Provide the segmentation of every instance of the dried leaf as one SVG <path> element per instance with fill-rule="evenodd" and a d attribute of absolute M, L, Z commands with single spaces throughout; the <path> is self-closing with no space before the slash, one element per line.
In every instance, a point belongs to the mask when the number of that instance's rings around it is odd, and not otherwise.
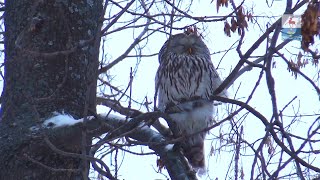
<path fill-rule="evenodd" d="M 244 28 L 245 27 L 247 29 L 248 29 L 248 25 L 246 20 L 245 19 L 242 23 Z"/>
<path fill-rule="evenodd" d="M 274 149 L 271 145 L 268 149 L 268 154 L 270 155 L 274 153 Z"/>
<path fill-rule="evenodd" d="M 234 17 L 232 17 L 231 22 L 231 31 L 234 32 L 236 31 L 237 27 L 238 26 L 236 21 Z"/>
<path fill-rule="evenodd" d="M 238 29 L 238 35 L 242 36 L 240 35 L 242 35 L 242 30 L 239 26 Z"/>
<path fill-rule="evenodd" d="M 161 172 L 165 165 L 164 164 L 162 160 L 161 159 L 157 159 L 157 162 L 158 172 L 162 173 Z"/>
<path fill-rule="evenodd" d="M 243 180 L 245 175 L 244 173 L 243 166 L 241 168 L 240 174 L 240 178 Z"/>
<path fill-rule="evenodd" d="M 219 9 L 219 8 L 221 4 L 221 0 L 217 0 L 217 5 L 216 3 L 217 11 L 218 13 Z"/>
<path fill-rule="evenodd" d="M 231 28 L 228 22 L 226 20 L 225 22 L 224 31 L 227 36 L 231 37 L 231 33 L 230 30 Z"/>
<path fill-rule="evenodd" d="M 214 155 L 214 149 L 215 148 L 211 147 L 209 155 L 210 156 Z"/>
<path fill-rule="evenodd" d="M 319 62 L 318 59 L 314 59 L 313 63 L 314 65 L 318 65 Z"/>
<path fill-rule="evenodd" d="M 222 0 L 222 6 L 226 6 L 227 8 L 228 0 Z"/>
<path fill-rule="evenodd" d="M 309 50 L 309 46 L 313 44 L 314 42 L 314 36 L 317 35 L 318 35 L 318 3 L 316 3 L 312 1 L 312 2 L 309 3 L 307 8 L 306 10 L 301 17 L 302 22 L 301 20 L 302 25 L 301 29 L 302 37 L 302 48 L 304 51 L 308 51 Z"/>
<path fill-rule="evenodd" d="M 266 142 L 265 140 L 265 145 L 268 146 L 271 144 L 271 140 L 270 137 L 267 137 Z"/>
<path fill-rule="evenodd" d="M 247 16 L 248 21 L 253 22 L 253 17 L 251 13 L 250 12 Z"/>
<path fill-rule="evenodd" d="M 298 61 L 301 61 L 302 57 L 302 53 L 300 52 L 299 52 L 297 57 Z"/>
<path fill-rule="evenodd" d="M 219 137 L 220 141 L 220 145 L 221 144 L 224 142 L 223 135 L 224 134 L 220 133 Z"/>

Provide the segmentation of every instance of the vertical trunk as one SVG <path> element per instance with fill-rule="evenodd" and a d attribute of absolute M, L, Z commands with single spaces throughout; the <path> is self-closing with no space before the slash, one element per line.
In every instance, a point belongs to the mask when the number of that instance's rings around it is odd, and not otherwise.
<path fill-rule="evenodd" d="M 102 12 L 102 0 L 88 0 L 84 1 L 74 0 L 7 0 L 5 6 L 6 10 L 4 15 L 5 25 L 5 80 L 2 98 L 0 133 L 0 179 L 83 179 L 81 172 L 75 173 L 69 170 L 55 172 L 39 164 L 58 169 L 78 169 L 82 164 L 80 158 L 72 158 L 56 154 L 42 140 L 31 140 L 29 128 L 41 122 L 55 111 L 66 112 L 77 118 L 82 117 L 88 113 L 95 111 L 96 86 L 98 62 L 99 40 L 93 39 L 98 31 L 99 19 Z M 54 144 L 65 151 L 77 153 L 81 153 L 82 146 L 81 131 L 77 137 L 71 137 L 51 139 Z"/>

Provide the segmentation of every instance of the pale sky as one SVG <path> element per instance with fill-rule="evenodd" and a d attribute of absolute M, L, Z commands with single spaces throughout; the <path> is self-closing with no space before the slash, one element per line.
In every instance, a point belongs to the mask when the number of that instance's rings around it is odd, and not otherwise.
<path fill-rule="evenodd" d="M 276 81 L 276 86 L 278 106 L 280 110 L 297 95 L 297 99 L 284 111 L 284 115 L 293 115 L 297 110 L 301 114 L 313 114 L 319 112 L 319 99 L 312 86 L 299 76 L 296 80 L 287 69 L 287 65 L 279 58 L 275 58 L 276 69 L 271 70 Z M 242 52 L 248 49 L 262 33 L 260 27 L 264 30 L 280 17 L 284 11 L 286 1 L 275 1 L 272 7 L 268 8 L 264 1 L 253 1 L 246 0 L 244 7 L 249 8 L 254 6 L 254 15 L 277 16 L 270 18 L 258 18 L 260 26 L 249 23 L 249 29 L 246 34 L 242 48 Z M 140 156 L 125 154 L 119 173 L 121 179 L 149 179 L 166 179 L 163 175 L 155 173 L 156 165 L 156 156 Z M 150 58 L 142 58 L 135 77 L 133 85 L 133 99 L 142 101 L 147 96 L 149 101 L 153 101 L 154 91 L 154 78 L 158 64 L 158 57 L 152 57 Z M 233 34 L 231 38 L 224 35 L 223 28 L 223 22 L 205 23 L 206 28 L 203 32 L 205 41 L 212 54 L 227 49 L 240 38 L 237 33 Z M 220 153 L 215 152 L 213 156 L 207 158 L 207 164 L 209 171 L 208 175 L 202 179 L 223 179 L 229 176 L 225 174 L 233 174 L 233 168 L 234 164 L 228 169 L 230 163 L 234 161 L 234 156 L 231 151 L 234 147 L 226 147 L 221 149 Z M 229 88 L 228 92 L 231 98 L 235 96 L 235 91 L 239 88 L 236 98 L 240 100 L 245 100 L 251 92 L 258 78 L 260 70 L 254 70 L 246 73 Z M 251 106 L 255 108 L 268 118 L 271 118 L 271 103 L 264 76 L 259 86 L 250 103 Z M 250 114 L 243 122 L 244 128 L 244 138 L 251 143 L 264 136 L 265 128 L 261 122 Z M 129 78 L 130 67 L 135 67 L 137 60 L 134 58 L 128 58 L 111 70 L 110 74 L 115 76 L 113 83 L 123 88 L 127 85 Z M 131 43 L 131 41 L 124 41 L 132 38 L 132 33 L 122 33 L 121 36 L 109 36 L 107 44 L 111 59 L 122 53 L 127 48 L 123 44 L 124 42 Z M 239 59 L 234 49 L 223 58 L 218 70 L 223 79 L 228 75 Z M 143 52 L 147 54 L 158 52 L 161 47 L 167 38 L 162 35 L 157 35 L 156 37 L 150 38 L 148 44 Z M 215 15 L 217 10 L 214 2 L 211 6 L 201 4 L 199 1 L 193 1 L 198 4 L 192 10 L 194 16 Z M 246 179 L 250 178 L 250 172 L 252 164 L 252 151 L 248 149 L 240 152 L 247 156 L 240 157 L 240 167 L 243 167 Z M 303 122 L 294 124 L 291 131 L 298 135 L 306 135 L 306 131 L 314 117 L 302 119 Z M 297 54 L 299 52 L 300 42 L 292 41 L 280 52 L 285 54 L 289 58 L 295 58 L 288 56 L 289 52 Z M 312 66 L 309 66 L 301 70 L 312 79 L 317 79 L 317 69 Z M 210 132 L 219 137 L 219 133 L 226 133 L 230 131 L 230 125 L 227 123 L 221 127 L 214 129 Z M 215 137 L 215 140 L 207 140 L 206 145 L 206 149 L 207 155 L 210 151 L 211 145 L 216 148 L 220 147 L 220 142 Z M 216 67 L 224 53 L 220 53 L 212 55 L 212 61 Z M 265 41 L 262 46 L 252 54 L 257 56 L 265 54 Z M 129 149 L 140 152 L 149 152 L 148 148 L 135 147 Z M 218 15 L 228 14 L 231 8 L 220 8 Z M 186 20 L 178 23 L 182 25 L 190 24 L 190 21 Z M 241 116 L 245 113 L 241 113 L 235 117 L 242 121 L 244 120 Z M 290 118 L 284 119 L 284 125 L 288 125 Z M 289 173 L 293 168 L 289 168 L 283 172 Z M 306 7 L 295 14 L 300 15 Z M 278 44 L 282 42 L 281 37 L 279 37 Z M 135 108 L 141 108 L 138 104 Z M 226 108 L 223 105 L 221 111 Z M 267 154 L 267 148 L 265 148 L 265 154 Z M 213 135 L 207 138 L 212 139 Z M 180 32 L 174 31 L 173 34 Z M 143 107 L 141 110 L 146 111 Z M 275 148 L 278 147 L 273 143 Z M 139 34 L 138 30 L 135 34 Z M 297 140 L 297 148 L 299 144 Z M 167 173 L 164 169 L 163 173 Z"/>
<path fill-rule="evenodd" d="M 295 79 L 287 69 L 287 65 L 279 58 L 275 58 L 276 68 L 272 68 L 272 73 L 276 81 L 276 91 L 279 110 L 280 110 L 297 95 L 297 99 L 282 113 L 285 115 L 294 115 L 297 111 L 300 114 L 310 114 L 319 113 L 319 98 L 312 86 L 301 77 Z M 144 57 L 139 60 L 135 58 L 128 58 L 118 64 L 108 72 L 113 78 L 112 84 L 120 88 L 124 89 L 127 85 L 129 81 L 130 67 L 135 68 L 138 61 L 140 63 L 134 78 L 132 95 L 134 100 L 143 101 L 146 96 L 150 102 L 153 102 L 154 90 L 154 78 L 158 65 L 158 56 L 152 57 Z M 211 131 L 212 135 L 207 137 L 206 145 L 208 176 L 202 177 L 202 179 L 229 179 L 229 174 L 232 178 L 234 163 L 229 168 L 229 164 L 234 161 L 233 147 L 222 147 L 220 152 L 215 151 L 213 156 L 208 156 L 212 145 L 215 149 L 221 147 L 220 141 L 213 137 L 230 132 L 230 123 L 225 123 L 224 125 Z M 133 155 L 119 151 L 119 161 L 121 164 L 119 171 L 119 179 L 132 180 L 152 180 L 167 179 L 160 173 L 156 173 L 157 169 L 156 164 L 157 157 L 153 155 L 141 156 Z M 246 0 L 244 6 L 247 10 L 254 6 L 254 15 L 269 16 L 272 18 L 258 18 L 260 27 L 256 24 L 249 23 L 249 28 L 246 34 L 242 48 L 242 52 L 245 52 L 256 40 L 263 33 L 260 28 L 264 30 L 280 17 L 283 13 L 285 8 L 285 0 L 274 1 L 273 6 L 269 8 L 264 1 Z M 211 57 L 216 68 L 225 53 L 217 53 L 229 49 L 239 38 L 236 32 L 232 37 L 228 37 L 223 33 L 224 22 L 204 23 L 205 29 L 200 29 L 204 36 L 204 40 L 208 47 L 211 53 L 215 53 Z M 107 58 L 112 61 L 125 51 L 128 46 L 132 43 L 132 39 L 140 33 L 141 29 L 137 28 L 134 33 L 133 31 L 118 32 L 107 37 L 106 46 Z M 231 86 L 228 90 L 230 98 L 236 97 L 236 99 L 244 101 L 251 92 L 259 76 L 259 70 L 253 70 L 246 73 Z M 237 121 L 243 121 L 244 131 L 244 139 L 252 143 L 263 136 L 265 132 L 265 128 L 261 122 L 253 116 L 249 115 L 243 120 L 244 111 L 235 117 Z M 249 104 L 269 119 L 271 118 L 271 103 L 266 84 L 264 76 L 259 86 Z M 218 69 L 220 76 L 224 79 L 238 62 L 239 58 L 235 50 L 231 50 L 223 59 Z M 193 1 L 196 5 L 193 6 L 192 15 L 196 16 L 217 15 L 215 2 L 208 6 L 207 2 Z M 167 37 L 159 33 L 149 38 L 146 48 L 144 48 L 143 53 L 148 54 L 157 53 L 167 38 Z M 240 157 L 240 167 L 244 168 L 245 179 L 249 179 L 252 163 L 252 152 L 249 148 L 240 152 L 245 156 Z M 316 117 L 304 117 L 301 122 L 293 125 L 289 131 L 298 135 L 305 136 L 310 124 Z M 288 57 L 295 59 L 295 56 L 290 56 L 290 53 L 297 54 L 300 50 L 300 42 L 293 41 L 280 51 Z M 309 77 L 314 80 L 318 78 L 318 69 L 311 65 L 309 65 L 301 70 Z M 265 54 L 265 50 L 266 42 L 252 54 L 257 56 Z M 134 147 L 129 150 L 139 152 L 152 152 L 146 147 Z M 114 153 L 110 156 L 106 156 L 104 159 L 107 165 L 112 169 L 112 164 Z M 230 13 L 230 4 L 229 8 L 221 7 L 218 14 L 220 16 Z M 222 105 L 220 111 L 219 118 L 223 118 L 226 113 L 225 108 L 233 108 L 230 106 Z M 146 111 L 146 109 L 137 104 L 133 103 L 133 107 L 142 111 Z M 179 25 L 184 26 L 190 24 L 190 20 L 179 21 Z M 288 118 L 284 117 L 284 126 L 289 124 L 292 118 Z M 105 107 L 99 106 L 98 112 L 102 113 L 106 112 Z M 294 172 L 293 168 L 288 168 L 283 172 L 287 173 Z M 295 141 L 296 149 L 300 146 L 299 141 Z M 296 13 L 298 15 L 302 13 L 306 7 Z M 314 158 L 315 162 L 319 162 L 319 158 Z M 279 37 L 278 44 L 283 41 Z M 181 32 L 179 31 L 173 31 L 173 34 Z M 129 54 L 135 55 L 134 50 Z M 165 168 L 162 172 L 167 175 Z M 277 152 L 277 145 L 273 142 Z M 122 102 L 125 107 L 127 102 Z M 280 156 L 275 156 L 275 161 Z M 265 148 L 265 154 L 267 154 L 267 148 Z M 318 80 L 315 84 L 319 85 Z M 3 81 L 0 86 L 3 87 Z M 221 145 L 225 145 L 224 141 Z"/>

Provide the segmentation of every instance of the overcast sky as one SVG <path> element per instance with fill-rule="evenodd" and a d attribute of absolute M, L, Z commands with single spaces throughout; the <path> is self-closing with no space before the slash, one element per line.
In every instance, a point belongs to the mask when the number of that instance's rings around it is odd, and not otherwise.
<path fill-rule="evenodd" d="M 297 99 L 284 112 L 285 115 L 294 115 L 297 111 L 301 114 L 313 114 L 319 112 L 319 99 L 316 93 L 310 84 L 300 77 L 295 79 L 287 69 L 287 65 L 279 58 L 274 58 L 275 68 L 272 69 L 272 73 L 276 81 L 276 89 L 278 105 L 280 110 L 297 95 Z M 199 29 L 204 36 L 204 40 L 212 54 L 212 60 L 215 66 L 222 60 L 218 70 L 223 79 L 227 76 L 240 59 L 234 49 L 230 52 L 222 59 L 224 53 L 216 53 L 229 49 L 239 38 L 236 32 L 232 37 L 228 37 L 223 33 L 224 22 L 206 23 L 205 25 L 206 29 Z M 259 25 L 249 23 L 249 28 L 246 34 L 242 48 L 242 52 L 248 49 L 264 31 L 268 25 L 269 26 L 279 18 L 284 13 L 286 1 L 274 1 L 274 4 L 269 8 L 264 1 L 253 1 L 246 0 L 244 7 L 248 9 L 254 8 L 254 15 L 269 16 L 270 18 L 264 17 L 258 18 Z M 127 154 L 123 154 L 123 161 L 119 173 L 123 179 L 166 179 L 160 174 L 155 173 L 156 165 L 156 156 L 139 156 Z M 150 102 L 153 102 L 154 90 L 154 78 L 158 65 L 158 59 L 156 56 L 148 58 L 141 58 L 134 80 L 133 87 L 133 98 L 141 102 L 146 96 Z M 213 156 L 207 157 L 207 165 L 210 173 L 202 179 L 223 179 L 229 174 L 233 174 L 233 164 L 230 168 L 229 165 L 234 159 L 233 152 L 228 153 L 234 147 L 223 147 L 220 152 L 215 151 Z M 230 98 L 235 98 L 241 100 L 245 100 L 251 92 L 259 76 L 260 70 L 253 70 L 250 72 L 246 73 L 231 86 L 228 90 Z M 272 111 L 270 98 L 264 76 L 250 104 L 253 107 L 268 118 L 271 118 Z M 115 77 L 112 83 L 123 88 L 127 86 L 129 79 L 130 67 L 135 68 L 138 61 L 136 58 L 128 58 L 111 70 L 110 74 Z M 131 42 L 133 34 L 125 32 L 117 35 L 108 37 L 107 45 L 107 51 L 111 60 L 121 54 Z M 251 143 L 264 136 L 265 128 L 259 120 L 251 115 L 248 115 L 243 123 L 244 127 L 244 138 Z M 210 132 L 214 135 L 208 137 L 206 144 L 206 150 L 208 156 L 211 147 L 217 148 L 221 146 L 220 142 L 215 137 L 230 131 L 230 127 L 227 123 L 221 127 L 214 129 Z M 193 1 L 195 4 L 191 10 L 194 16 L 216 15 L 216 7 L 214 3 L 209 6 L 206 2 Z M 157 53 L 168 37 L 159 34 L 150 38 L 143 52 L 147 54 Z M 252 164 L 252 151 L 248 150 L 240 152 L 246 155 L 240 158 L 241 165 L 244 169 L 245 179 L 249 178 Z M 314 117 L 304 118 L 302 123 L 297 123 L 293 126 L 291 131 L 299 135 L 306 135 L 306 131 Z M 300 41 L 293 41 L 281 51 L 289 58 L 295 59 L 295 56 L 289 53 L 296 54 L 300 51 Z M 312 79 L 317 79 L 317 68 L 312 66 L 308 66 L 301 70 Z M 266 42 L 252 54 L 257 56 L 265 54 Z M 220 8 L 218 16 L 230 13 L 230 8 Z M 149 152 L 148 148 L 137 147 L 129 149 L 141 152 Z M 223 109 L 235 107 L 225 105 L 221 107 L 220 115 L 224 115 Z M 284 126 L 291 122 L 292 118 L 284 118 Z M 180 26 L 190 24 L 189 20 L 179 22 Z M 146 112 L 146 110 L 136 103 L 134 107 Z M 236 116 L 240 121 L 243 121 L 242 113 Z M 307 8 L 305 7 L 295 14 L 299 15 Z M 294 169 L 289 168 L 284 172 L 288 173 Z M 278 44 L 282 42 L 281 37 L 279 37 Z M 113 158 L 109 157 L 105 161 L 109 161 Z M 178 31 L 174 31 L 173 34 L 178 33 Z M 275 142 L 273 147 L 277 148 Z M 122 45 L 127 42 L 127 46 Z M 103 108 L 98 109 L 103 112 Z M 295 144 L 299 145 L 298 140 Z M 137 29 L 136 35 L 139 33 Z"/>

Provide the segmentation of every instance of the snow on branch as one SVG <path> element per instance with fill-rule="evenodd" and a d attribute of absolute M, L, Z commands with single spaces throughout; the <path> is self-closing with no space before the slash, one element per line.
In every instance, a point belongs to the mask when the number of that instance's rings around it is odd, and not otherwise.
<path fill-rule="evenodd" d="M 42 127 L 47 128 L 55 128 L 68 126 L 72 126 L 76 124 L 84 122 L 83 121 L 83 119 L 78 119 L 78 120 L 73 117 L 69 114 L 61 113 L 57 112 L 53 112 L 54 116 L 53 116 L 49 118 L 43 122 Z M 92 117 L 88 117 L 88 119 L 92 119 Z"/>
<path fill-rule="evenodd" d="M 156 153 L 162 160 L 169 174 L 172 179 L 185 179 L 196 180 L 197 178 L 194 171 L 192 170 L 187 161 L 181 152 L 173 149 L 173 144 L 168 144 L 166 138 L 162 134 L 151 128 L 149 126 L 152 119 L 156 119 L 160 117 L 165 117 L 164 113 L 158 111 L 154 112 L 142 113 L 134 118 L 127 118 L 124 116 L 119 115 L 108 109 L 111 111 L 103 111 L 106 113 L 98 113 L 96 117 L 90 116 L 86 117 L 87 121 L 87 129 L 96 129 L 99 125 L 99 131 L 94 131 L 99 135 L 108 132 L 108 135 L 112 138 L 127 136 L 135 140 L 139 143 L 146 145 Z M 68 137 L 82 129 L 75 125 L 77 125 L 84 122 L 84 118 L 76 119 L 69 114 L 65 113 L 59 113 L 55 112 L 53 116 L 47 119 L 41 124 L 38 126 L 34 126 L 29 129 L 32 131 L 36 131 L 42 129 L 55 129 L 74 126 L 75 128 L 69 129 L 65 132 L 69 132 Z M 101 127 L 100 121 L 104 121 L 107 125 Z M 62 135 L 60 132 L 59 135 L 66 136 L 66 134 Z"/>
<path fill-rule="evenodd" d="M 84 122 L 84 118 L 76 119 L 71 115 L 67 113 L 63 112 L 62 113 L 58 112 L 53 112 L 53 116 L 49 117 L 48 119 L 44 120 L 42 124 L 35 126 L 33 126 L 29 129 L 32 131 L 37 131 L 40 129 L 44 128 L 49 129 L 60 128 L 68 126 L 73 126 Z M 121 114 L 113 113 L 110 109 L 110 108 L 105 111 L 110 113 L 104 113 L 98 114 L 99 117 L 103 117 L 105 119 L 113 119 L 122 120 L 122 121 L 126 120 L 126 117 L 122 116 Z M 88 121 L 95 119 L 95 117 L 93 116 L 87 116 L 86 119 Z"/>

